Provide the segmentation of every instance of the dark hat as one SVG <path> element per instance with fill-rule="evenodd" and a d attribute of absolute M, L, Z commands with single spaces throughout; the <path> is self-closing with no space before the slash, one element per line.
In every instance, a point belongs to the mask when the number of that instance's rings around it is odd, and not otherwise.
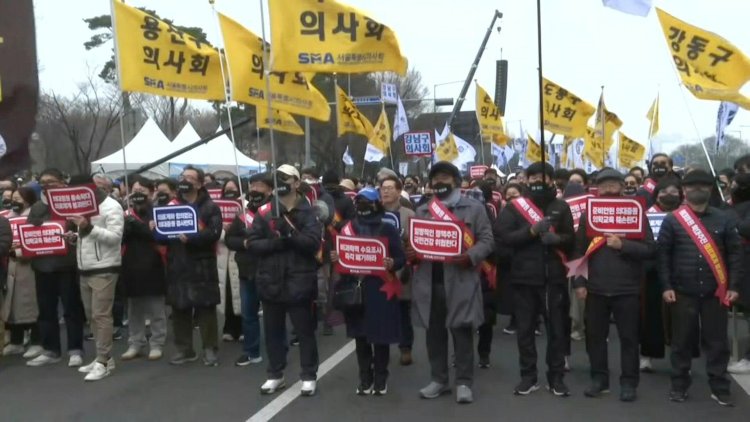
<path fill-rule="evenodd" d="M 537 162 L 530 164 L 526 171 L 526 175 L 530 176 L 544 173 L 551 178 L 553 178 L 555 173 L 553 166 L 548 163 Z"/>
<path fill-rule="evenodd" d="M 322 184 L 325 185 L 337 185 L 341 182 L 340 177 L 339 177 L 337 172 L 333 170 L 328 170 L 323 174 L 322 179 Z"/>
<path fill-rule="evenodd" d="M 459 170 L 456 166 L 449 162 L 445 161 L 441 161 L 434 164 L 431 169 L 429 173 L 429 179 L 432 180 L 437 173 L 443 173 L 451 175 L 457 182 L 461 180 L 461 175 Z"/>
<path fill-rule="evenodd" d="M 682 183 L 683 186 L 701 185 L 705 185 L 710 186 L 715 184 L 715 180 L 713 176 L 709 173 L 701 169 L 697 169 L 690 172 L 683 178 Z"/>
<path fill-rule="evenodd" d="M 257 173 L 250 176 L 249 180 L 249 184 L 259 182 L 263 183 L 272 188 L 274 187 L 273 180 L 270 173 L 266 172 Z"/>
<path fill-rule="evenodd" d="M 624 176 L 618 171 L 614 169 L 608 168 L 610 169 L 605 169 L 599 172 L 596 178 L 596 183 L 598 184 L 608 180 L 615 180 L 619 182 L 624 182 Z"/>

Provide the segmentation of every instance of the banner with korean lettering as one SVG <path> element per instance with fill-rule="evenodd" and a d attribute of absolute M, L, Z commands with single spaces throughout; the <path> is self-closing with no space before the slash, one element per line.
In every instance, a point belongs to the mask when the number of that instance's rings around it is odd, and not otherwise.
<path fill-rule="evenodd" d="M 261 107 L 268 107 L 267 96 L 271 96 L 271 107 L 276 110 L 284 111 L 322 121 L 329 121 L 331 112 L 327 99 L 309 82 L 313 75 L 299 72 L 270 72 L 270 93 L 266 89 L 263 39 L 227 16 L 218 14 L 230 77 L 232 98 L 237 101 Z"/>
<path fill-rule="evenodd" d="M 588 198 L 594 197 L 594 195 L 588 194 L 581 195 L 564 199 L 569 206 L 573 218 L 574 228 L 577 232 L 579 226 L 581 215 L 586 212 L 588 202 Z"/>
<path fill-rule="evenodd" d="M 336 91 L 338 98 L 337 123 L 337 132 L 339 137 L 347 133 L 360 134 L 370 139 L 373 135 L 374 129 L 371 123 L 358 109 L 353 103 L 347 94 L 341 88 L 337 86 Z"/>
<path fill-rule="evenodd" d="M 22 256 L 29 258 L 40 256 L 59 255 L 66 255 L 68 251 L 67 243 L 64 236 L 65 230 L 65 222 L 61 221 L 47 221 L 38 226 L 28 224 L 18 225 L 19 241 L 22 252 Z"/>
<path fill-rule="evenodd" d="M 259 128 L 271 128 L 271 121 L 273 124 L 273 130 L 287 133 L 295 135 L 304 135 L 304 131 L 289 112 L 278 110 L 272 110 L 271 116 L 268 115 L 268 107 L 259 104 L 256 108 L 256 121 Z"/>
<path fill-rule="evenodd" d="M 614 142 L 613 136 L 615 131 L 617 131 L 623 124 L 622 120 L 614 113 L 607 110 L 602 93 L 600 98 L 596 112 L 595 130 L 596 136 L 604 139 L 603 146 L 605 151 L 609 151 Z M 603 118 L 605 122 L 602 126 L 602 118 Z M 601 133 L 603 129 L 605 133 Z"/>
<path fill-rule="evenodd" d="M 684 84 L 694 96 L 701 99 L 730 101 L 740 104 L 743 108 L 750 109 L 750 99 L 738 92 L 750 78 L 750 59 L 739 49 L 727 40 L 715 33 L 701 29 L 676 18 L 656 7 L 657 14 L 669 49 L 676 67 Z"/>
<path fill-rule="evenodd" d="M 537 142 L 531 135 L 532 134 L 527 134 L 526 160 L 530 164 L 536 162 L 540 162 L 542 159 L 542 148 Z M 551 158 L 549 153 L 545 154 L 546 161 L 550 161 Z M 548 150 L 544 151 L 548 153 Z"/>
<path fill-rule="evenodd" d="M 596 130 L 588 126 L 584 135 L 584 147 L 583 154 L 585 158 L 598 168 L 603 168 L 605 159 L 605 150 L 603 145 L 603 141 L 601 137 L 596 136 Z"/>
<path fill-rule="evenodd" d="M 191 236 L 198 233 L 198 219 L 196 210 L 192 207 L 188 205 L 171 205 L 173 206 L 157 207 L 153 207 L 153 219 L 156 225 L 154 230 L 155 238 L 163 240 L 178 238 L 181 235 Z"/>
<path fill-rule="evenodd" d="M 241 202 L 238 200 L 224 199 L 218 199 L 212 201 L 220 208 L 222 216 L 222 222 L 227 224 L 232 223 L 236 216 L 242 213 L 243 210 Z"/>
<path fill-rule="evenodd" d="M 480 127 L 480 132 L 482 137 L 482 141 L 488 143 L 493 142 L 493 137 L 498 137 L 498 142 L 503 145 L 507 143 L 507 136 L 505 132 L 501 113 L 491 97 L 484 88 L 483 89 L 477 82 L 476 87 L 476 114 Z M 503 143 L 503 136 L 505 139 Z"/>
<path fill-rule="evenodd" d="M 449 257 L 454 257 L 461 254 L 462 250 L 463 232 L 463 228 L 460 222 L 446 221 L 440 221 L 416 218 L 411 218 L 409 222 L 409 240 L 412 247 L 416 252 L 418 257 L 423 260 L 436 261 L 446 261 Z"/>
<path fill-rule="evenodd" d="M 120 1 L 114 1 L 115 22 L 119 72 L 120 78 L 120 87 L 123 91 L 148 93 L 157 95 L 210 100 L 225 101 L 225 93 L 218 51 L 204 40 L 200 40 L 183 32 L 172 25 L 145 12 L 126 5 Z"/>
<path fill-rule="evenodd" d="M 384 106 L 381 109 L 381 113 L 376 123 L 372 137 L 367 142 L 385 154 L 389 151 L 389 147 L 391 135 L 390 125 L 388 119 Z"/>
<path fill-rule="evenodd" d="M 630 168 L 635 166 L 644 159 L 646 150 L 645 146 L 634 140 L 628 137 L 620 131 L 619 136 L 619 150 L 618 154 L 619 160 L 619 166 L 622 168 Z"/>
<path fill-rule="evenodd" d="M 50 189 L 46 190 L 46 195 L 50 211 L 54 218 L 63 220 L 69 217 L 80 216 L 90 216 L 98 214 L 98 205 L 95 192 L 97 188 L 92 184 L 90 185 L 84 185 Z"/>
<path fill-rule="evenodd" d="M 20 245 L 20 236 L 19 232 L 18 227 L 27 223 L 27 216 L 20 216 L 18 217 L 13 217 L 8 219 L 11 228 L 12 234 L 12 245 Z"/>
<path fill-rule="evenodd" d="M 645 201 L 643 197 L 625 198 L 599 197 L 592 197 L 587 199 L 587 236 L 592 238 L 606 233 L 622 235 L 630 239 L 643 239 L 645 235 L 645 227 L 647 223 L 645 215 Z"/>
<path fill-rule="evenodd" d="M 392 71 L 402 75 L 406 74 L 408 62 L 401 52 L 396 35 L 390 28 L 371 18 L 361 11 L 333 0 L 269 0 L 269 12 L 271 20 L 271 37 L 272 69 L 283 71 L 358 73 Z"/>
<path fill-rule="evenodd" d="M 550 132 L 566 136 L 578 137 L 583 136 L 586 130 L 588 121 L 595 111 L 594 107 L 564 88 L 549 80 L 544 77 L 544 87 L 543 91 L 544 101 L 544 128 Z"/>
<path fill-rule="evenodd" d="M 337 272 L 345 274 L 355 274 L 360 275 L 381 274 L 385 274 L 385 259 L 388 255 L 387 239 L 382 237 L 363 237 L 339 235 L 336 238 L 336 250 L 339 257 L 336 268 Z"/>
<path fill-rule="evenodd" d="M 435 150 L 435 154 L 437 161 L 443 161 L 452 162 L 458 158 L 459 158 L 459 153 L 455 138 L 452 132 L 449 132 L 446 138 L 437 146 Z"/>

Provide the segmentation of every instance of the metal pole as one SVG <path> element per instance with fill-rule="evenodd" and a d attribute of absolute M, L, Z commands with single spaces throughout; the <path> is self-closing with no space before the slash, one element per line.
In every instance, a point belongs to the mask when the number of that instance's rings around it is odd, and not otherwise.
<path fill-rule="evenodd" d="M 607 151 L 605 151 L 606 135 L 606 115 L 604 111 L 605 110 L 604 99 L 603 100 L 604 85 L 602 85 L 601 90 L 599 106 L 600 110 L 599 111 L 600 115 L 601 127 L 601 131 L 602 151 L 603 157 L 602 166 L 606 166 L 606 157 Z"/>
<path fill-rule="evenodd" d="M 538 73 L 539 95 L 539 114 L 540 134 L 541 156 L 541 160 L 543 164 L 546 162 L 545 158 L 545 148 L 546 144 L 545 140 L 544 117 L 544 101 L 543 78 L 542 42 L 541 8 L 540 0 L 537 0 L 537 20 L 538 54 Z M 543 173 L 543 182 L 546 183 L 546 169 Z"/>
<path fill-rule="evenodd" d="M 259 0 L 262 29 L 263 51 L 263 58 L 266 90 L 265 94 L 267 99 L 268 115 L 272 116 L 271 90 L 270 81 L 270 70 L 268 69 L 269 59 L 269 52 L 267 46 L 265 23 L 264 0 Z M 274 132 L 273 128 L 274 120 L 272 117 L 269 122 L 271 160 L 274 173 L 277 167 L 276 158 Z M 274 185 L 275 210 L 274 215 L 276 217 L 280 216 L 280 211 L 279 198 L 277 192 L 278 184 L 277 177 L 273 177 Z"/>
<path fill-rule="evenodd" d="M 121 141 L 123 159 L 126 200 L 129 195 L 129 182 L 128 171 L 125 147 L 126 148 L 124 126 L 124 117 L 125 107 L 124 96 L 120 95 L 123 102 L 119 115 L 119 121 Z M 111 21 L 113 36 L 113 43 L 115 55 L 115 62 L 117 74 L 118 75 L 117 82 L 118 90 L 122 91 L 120 87 L 121 75 L 121 70 L 119 60 L 117 41 L 116 20 L 113 0 L 110 1 Z"/>
<path fill-rule="evenodd" d="M 305 132 L 305 167 L 311 167 L 311 141 L 310 124 L 310 120 L 309 116 L 304 118 Z"/>

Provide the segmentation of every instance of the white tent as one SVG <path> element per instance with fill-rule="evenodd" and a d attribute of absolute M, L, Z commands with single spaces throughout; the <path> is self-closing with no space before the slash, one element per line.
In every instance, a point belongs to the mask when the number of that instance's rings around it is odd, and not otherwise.
<path fill-rule="evenodd" d="M 264 166 L 244 154 L 234 147 L 230 139 L 226 135 L 222 135 L 217 138 L 184 153 L 170 160 L 169 170 L 172 176 L 178 175 L 184 166 L 190 164 L 210 172 L 225 171 L 236 174 L 235 157 L 236 153 L 241 175 L 246 175 L 251 172 L 263 171 Z M 187 123 L 172 143 L 172 152 L 180 149 L 200 139 L 191 124 Z"/>
<path fill-rule="evenodd" d="M 123 148 L 105 157 L 99 159 L 91 163 L 91 172 L 102 172 L 116 176 L 122 175 L 127 170 L 131 171 L 167 155 L 172 149 L 169 141 L 155 122 L 150 117 L 134 137 L 124 148 L 125 153 L 123 158 Z M 156 177 L 167 177 L 169 173 L 168 164 L 164 163 L 144 173 L 145 176 Z M 127 168 L 124 164 L 125 158 L 127 162 Z"/>

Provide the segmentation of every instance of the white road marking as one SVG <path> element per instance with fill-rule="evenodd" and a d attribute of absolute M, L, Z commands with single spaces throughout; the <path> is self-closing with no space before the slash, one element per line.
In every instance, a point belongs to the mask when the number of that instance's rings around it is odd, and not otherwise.
<path fill-rule="evenodd" d="M 275 416 L 300 395 L 301 389 L 301 380 L 297 382 L 268 404 L 259 411 L 249 418 L 246 422 L 264 422 L 269 420 Z M 318 381 L 336 366 L 349 356 L 355 349 L 355 341 L 353 340 L 344 345 L 344 346 L 323 362 L 319 367 L 317 376 Z"/>
<path fill-rule="evenodd" d="M 737 383 L 741 386 L 748 395 L 750 395 L 750 374 L 743 374 L 739 375 L 732 375 L 732 376 Z"/>

